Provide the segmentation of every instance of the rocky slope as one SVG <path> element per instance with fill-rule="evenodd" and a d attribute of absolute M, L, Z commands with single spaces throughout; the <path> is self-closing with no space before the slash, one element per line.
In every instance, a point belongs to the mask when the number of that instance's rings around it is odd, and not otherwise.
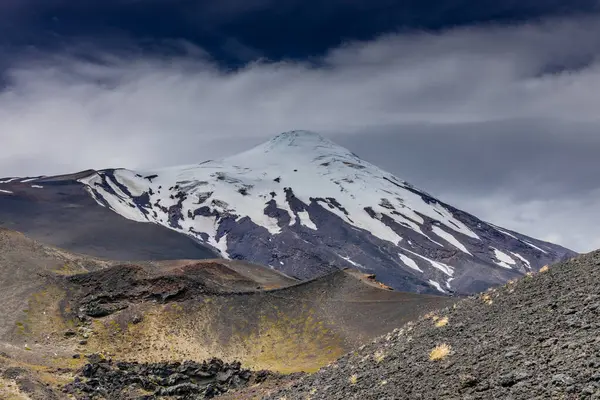
<path fill-rule="evenodd" d="M 194 238 L 217 251 L 225 258 L 242 259 L 268 266 L 300 279 L 308 279 L 328 273 L 340 267 L 353 267 L 368 273 L 376 273 L 381 281 L 399 290 L 435 293 L 476 292 L 525 274 L 529 271 L 574 255 L 569 250 L 496 227 L 440 201 L 315 133 L 300 131 L 286 132 L 246 152 L 220 160 L 211 160 L 200 164 L 153 171 L 105 170 L 83 176 L 80 181 L 99 204 L 131 220 L 161 225 Z"/>
<path fill-rule="evenodd" d="M 408 324 L 341 358 L 333 364 L 277 393 L 267 399 L 362 399 L 524 399 L 600 399 L 600 251 L 566 262 L 539 273 L 459 302 L 454 306 L 427 315 L 416 322 Z"/>

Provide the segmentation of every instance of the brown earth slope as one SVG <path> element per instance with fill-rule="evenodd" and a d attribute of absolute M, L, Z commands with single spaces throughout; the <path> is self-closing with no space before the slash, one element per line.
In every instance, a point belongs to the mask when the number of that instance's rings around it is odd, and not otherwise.
<path fill-rule="evenodd" d="M 0 228 L 0 316 L 0 337 L 4 336 L 10 329 L 14 328 L 16 314 L 27 309 L 28 299 L 31 295 L 41 290 L 47 276 L 52 275 L 64 275 L 92 271 L 107 267 L 112 263 L 106 261 L 72 254 L 56 248 L 49 247 L 28 239 L 20 233 Z"/>
<path fill-rule="evenodd" d="M 162 274 L 150 273 L 142 267 L 134 265 L 115 266 L 102 271 L 60 279 L 53 285 L 67 293 L 61 306 L 65 317 L 76 321 L 83 331 L 91 333 L 85 351 L 107 351 L 123 360 L 153 362 L 164 360 L 200 360 L 216 356 L 225 360 L 239 360 L 247 367 L 285 372 L 310 371 L 328 363 L 356 346 L 413 318 L 426 310 L 451 302 L 449 298 L 394 292 L 376 287 L 342 270 L 313 281 L 267 291 L 248 287 L 245 281 L 218 264 L 197 263 Z M 234 280 L 239 280 L 232 291 L 229 283 Z M 30 332 L 35 335 L 35 325 Z"/>
<path fill-rule="evenodd" d="M 34 242 L 17 233 L 2 230 L 0 238 L 0 305 L 3 316 L 0 327 L 0 387 L 18 398 L 48 399 L 65 397 L 59 388 L 72 379 L 75 370 L 83 366 L 86 354 L 101 353 L 120 361 L 154 362 L 191 360 L 198 361 L 218 357 L 227 361 L 240 360 L 245 367 L 283 372 L 314 371 L 354 348 L 431 309 L 450 304 L 451 298 L 395 292 L 378 285 L 374 279 L 352 271 L 341 271 L 303 284 L 265 267 L 225 260 L 169 261 L 121 264 L 78 256 Z"/>

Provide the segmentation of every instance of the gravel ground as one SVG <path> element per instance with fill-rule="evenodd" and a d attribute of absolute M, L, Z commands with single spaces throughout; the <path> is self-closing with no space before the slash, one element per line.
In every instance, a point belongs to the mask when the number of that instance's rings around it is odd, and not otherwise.
<path fill-rule="evenodd" d="M 380 400 L 403 399 L 500 399 L 507 400 L 528 399 L 600 399 L 600 252 L 595 252 L 568 261 L 517 281 L 458 302 L 453 306 L 428 315 L 366 345 L 316 373 L 300 380 L 266 399 L 328 399 L 375 399 Z M 431 353 L 437 346 L 437 354 Z"/>

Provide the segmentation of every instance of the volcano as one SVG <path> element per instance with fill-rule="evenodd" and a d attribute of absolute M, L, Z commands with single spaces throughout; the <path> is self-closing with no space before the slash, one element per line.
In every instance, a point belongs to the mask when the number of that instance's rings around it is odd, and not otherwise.
<path fill-rule="evenodd" d="M 344 268 L 354 268 L 368 274 L 376 274 L 378 280 L 396 290 L 435 294 L 474 293 L 575 255 L 572 251 L 485 222 L 442 201 L 370 163 L 317 133 L 305 131 L 292 131 L 283 133 L 245 152 L 218 160 L 210 160 L 197 164 L 147 171 L 112 169 L 85 172 L 61 178 L 61 182 L 83 188 L 99 207 L 134 222 L 137 229 L 146 226 L 167 228 L 206 248 L 206 259 L 216 255 L 226 259 L 243 260 L 267 266 L 294 278 L 308 280 Z M 17 196 L 24 190 L 41 192 L 56 185 L 57 178 L 13 178 L 0 181 L 0 200 Z"/>

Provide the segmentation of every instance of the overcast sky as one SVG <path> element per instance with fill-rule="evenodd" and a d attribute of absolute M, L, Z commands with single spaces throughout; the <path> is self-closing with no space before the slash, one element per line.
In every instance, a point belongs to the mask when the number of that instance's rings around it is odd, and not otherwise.
<path fill-rule="evenodd" d="M 378 19 L 354 35 L 338 20 L 341 42 L 324 36 L 322 44 L 302 42 L 291 32 L 285 32 L 298 50 L 285 55 L 278 40 L 267 46 L 243 33 L 224 34 L 222 26 L 244 15 L 271 7 L 271 1 L 223 2 L 231 8 L 203 8 L 212 39 L 220 31 L 219 42 L 175 32 L 166 36 L 142 34 L 144 41 L 122 26 L 106 32 L 85 31 L 85 35 L 75 35 L 72 28 L 53 31 L 29 22 L 38 1 L 2 3 L 0 10 L 22 24 L 8 32 L 2 47 L 0 106 L 0 176 L 49 175 L 91 168 L 124 167 L 141 169 L 197 162 L 238 152 L 289 129 L 316 130 L 365 158 L 447 202 L 501 226 L 585 252 L 600 247 L 600 61 L 600 18 L 587 10 L 570 15 L 553 9 L 532 18 L 507 17 L 508 21 L 471 20 L 444 25 L 429 17 L 412 29 L 387 29 L 377 30 Z M 51 22 L 60 27 L 61 14 L 51 14 Z M 572 6 L 591 6 L 592 2 L 574 2 Z M 148 0 L 140 3 L 164 3 L 160 0 Z"/>

